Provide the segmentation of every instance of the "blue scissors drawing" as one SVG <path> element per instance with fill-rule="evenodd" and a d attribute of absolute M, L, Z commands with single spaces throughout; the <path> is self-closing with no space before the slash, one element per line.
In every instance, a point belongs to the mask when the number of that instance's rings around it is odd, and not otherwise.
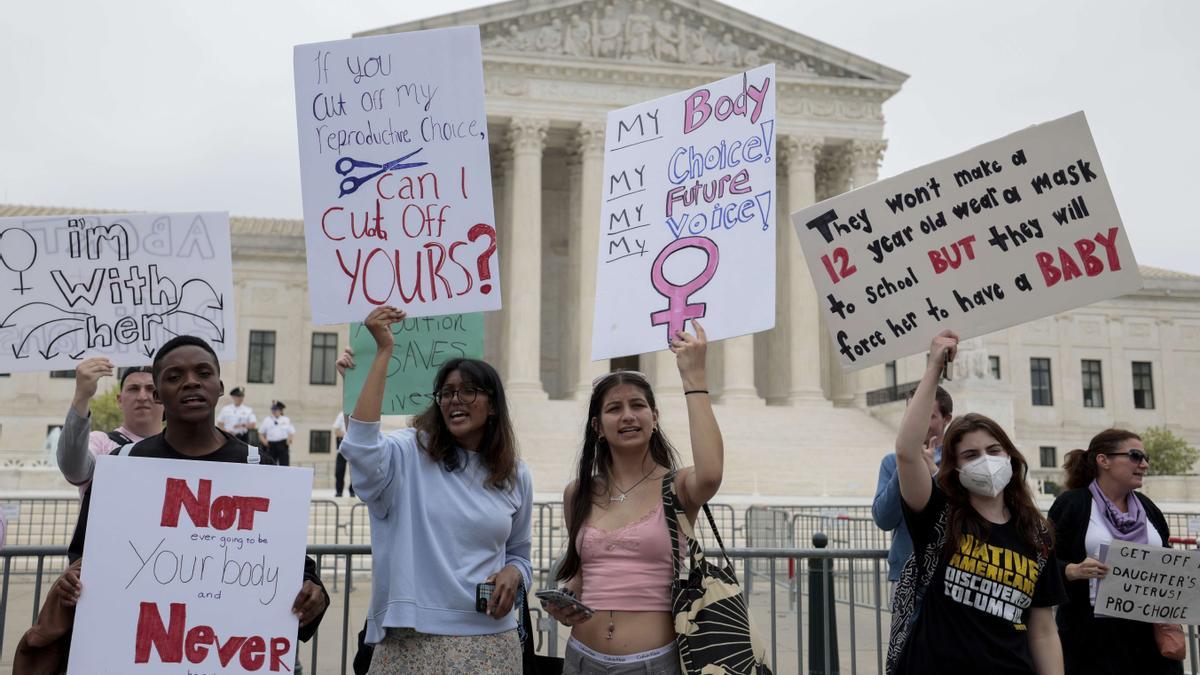
<path fill-rule="evenodd" d="M 404 162 L 424 149 L 419 148 L 407 155 L 381 165 L 376 163 L 358 160 L 352 158 L 348 156 L 338 159 L 335 163 L 335 171 L 344 177 L 339 185 L 340 191 L 339 197 L 354 193 L 364 183 L 387 171 L 425 166 L 428 162 Z M 377 169 L 371 173 L 360 177 L 348 175 L 353 171 L 360 168 Z"/>

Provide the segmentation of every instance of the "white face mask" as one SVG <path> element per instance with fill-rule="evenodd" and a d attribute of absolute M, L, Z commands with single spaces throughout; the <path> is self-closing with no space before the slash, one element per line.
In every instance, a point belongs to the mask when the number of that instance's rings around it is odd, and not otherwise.
<path fill-rule="evenodd" d="M 1002 492 L 1011 480 L 1013 472 L 1010 457 L 1003 455 L 984 455 L 959 468 L 959 481 L 970 492 L 983 497 L 994 497 Z"/>

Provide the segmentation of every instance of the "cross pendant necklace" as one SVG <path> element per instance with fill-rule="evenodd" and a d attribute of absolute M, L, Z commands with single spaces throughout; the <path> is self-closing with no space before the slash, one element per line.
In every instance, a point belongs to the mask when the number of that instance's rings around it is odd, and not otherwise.
<path fill-rule="evenodd" d="M 610 503 L 622 503 L 626 501 L 626 496 L 646 480 L 654 471 L 657 466 L 652 466 L 649 472 L 648 472 L 638 481 L 634 485 L 624 491 L 612 480 L 612 485 L 620 494 L 617 496 L 610 496 Z"/>

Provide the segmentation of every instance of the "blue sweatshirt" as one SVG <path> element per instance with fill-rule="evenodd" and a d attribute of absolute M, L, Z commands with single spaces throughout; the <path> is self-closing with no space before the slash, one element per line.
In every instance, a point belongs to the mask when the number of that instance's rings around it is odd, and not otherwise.
<path fill-rule="evenodd" d="M 374 577 L 365 640 L 373 645 L 384 638 L 386 628 L 408 627 L 422 633 L 458 636 L 492 634 L 517 628 L 514 611 L 499 620 L 475 611 L 476 585 L 511 563 L 520 571 L 528 589 L 531 585 L 531 520 L 533 501 L 531 476 L 525 464 L 519 461 L 514 485 L 506 491 L 484 486 L 488 473 L 475 452 L 462 450 L 467 465 L 450 473 L 417 446 L 417 431 L 408 428 L 382 436 L 379 423 L 366 423 L 351 418 L 339 452 L 348 460 L 357 496 L 366 503 L 370 514 Z"/>
<path fill-rule="evenodd" d="M 880 529 L 893 532 L 893 538 L 888 557 L 888 581 L 898 581 L 904 564 L 913 552 L 912 540 L 904 523 L 896 457 L 894 453 L 886 456 L 881 460 L 876 490 L 872 506 L 872 516 L 875 523 Z M 941 448 L 937 447 L 934 452 L 935 463 L 940 464 L 941 456 Z"/>

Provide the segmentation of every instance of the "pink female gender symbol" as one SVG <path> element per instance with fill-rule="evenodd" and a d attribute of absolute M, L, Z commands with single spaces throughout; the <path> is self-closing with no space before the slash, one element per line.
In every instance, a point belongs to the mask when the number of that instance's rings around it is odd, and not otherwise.
<path fill-rule="evenodd" d="M 706 303 L 688 304 L 689 296 L 704 287 L 714 277 L 719 261 L 719 250 L 714 241 L 704 237 L 687 237 L 676 240 L 665 247 L 657 256 L 652 266 L 651 275 L 652 283 L 657 292 L 668 299 L 667 309 L 652 313 L 650 317 L 653 325 L 667 324 L 668 336 L 668 343 L 675 338 L 677 332 L 683 330 L 687 320 L 705 316 Z M 705 252 L 707 260 L 704 270 L 697 276 L 686 284 L 678 285 L 673 284 L 664 277 L 662 270 L 664 263 L 673 253 L 688 248 L 697 248 Z"/>

